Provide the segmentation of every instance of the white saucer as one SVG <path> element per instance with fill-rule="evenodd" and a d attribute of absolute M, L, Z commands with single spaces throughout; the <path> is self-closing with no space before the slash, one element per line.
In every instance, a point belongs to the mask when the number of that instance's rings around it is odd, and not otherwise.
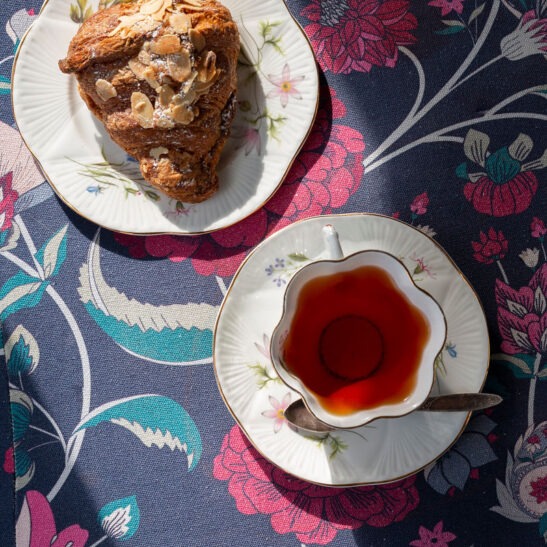
<path fill-rule="evenodd" d="M 475 292 L 444 250 L 433 240 L 418 230 L 392 218 L 368 214 L 318 216 L 293 224 L 276 233 L 259 245 L 246 259 L 236 274 L 221 307 L 215 328 L 213 356 L 218 385 L 227 406 L 255 448 L 266 458 L 287 472 L 304 480 L 328 486 L 351 486 L 395 481 L 420 470 L 439 457 L 457 440 L 469 418 L 469 413 L 415 412 L 403 417 L 377 420 L 366 426 L 347 431 L 337 431 L 323 439 L 307 437 L 289 428 L 279 409 L 299 396 L 278 379 L 268 357 L 269 337 L 281 316 L 284 290 L 287 281 L 295 271 L 312 260 L 326 257 L 321 229 L 328 222 L 338 231 L 344 254 L 348 254 L 367 249 L 380 249 L 399 257 L 413 274 L 414 280 L 435 298 L 443 309 L 448 325 L 447 344 L 438 363 L 434 393 L 480 392 L 484 383 L 489 365 L 489 337 L 484 312 Z M 279 419 L 273 417 L 277 410 Z"/>
<path fill-rule="evenodd" d="M 312 126 L 318 103 L 318 75 L 312 49 L 304 33 L 281 0 L 224 0 L 239 28 L 245 62 L 238 66 L 238 111 L 219 165 L 220 189 L 213 197 L 200 204 L 185 204 L 169 198 L 144 181 L 136 164 L 110 138 L 79 97 L 75 78 L 59 72 L 58 61 L 66 56 L 69 42 L 79 27 L 70 17 L 73 0 L 46 0 L 40 16 L 23 39 L 14 62 L 12 95 L 15 118 L 23 139 L 40 164 L 44 174 L 59 197 L 78 214 L 108 229 L 132 234 L 201 234 L 227 227 L 247 217 L 264 205 L 281 184 Z M 95 12 L 100 0 L 93 0 L 88 4 Z"/>

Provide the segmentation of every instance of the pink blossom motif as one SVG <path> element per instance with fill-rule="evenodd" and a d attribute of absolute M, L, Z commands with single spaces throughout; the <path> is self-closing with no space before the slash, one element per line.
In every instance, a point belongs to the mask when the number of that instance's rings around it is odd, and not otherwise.
<path fill-rule="evenodd" d="M 231 132 L 231 137 L 239 142 L 235 149 L 243 148 L 246 156 L 247 156 L 253 152 L 260 156 L 262 153 L 262 139 L 258 129 L 250 125 L 235 124 Z"/>
<path fill-rule="evenodd" d="M 279 534 L 295 534 L 298 541 L 303 543 L 325 545 L 331 542 L 340 530 L 351 530 L 359 528 L 364 524 L 377 527 L 384 527 L 394 522 L 402 521 L 419 504 L 419 496 L 412 477 L 386 485 L 351 488 L 326 488 L 308 483 L 286 473 L 269 462 L 254 449 L 238 427 L 234 426 L 224 439 L 219 453 L 214 460 L 213 474 L 216 479 L 228 482 L 228 490 L 234 499 L 238 510 L 245 515 L 260 514 L 269 515 L 272 528 Z"/>
<path fill-rule="evenodd" d="M 64 547 L 68 545 L 72 547 L 84 547 L 89 537 L 89 533 L 76 524 L 70 526 L 61 531 L 57 532 L 53 514 L 48 501 L 39 491 L 27 491 L 16 525 L 16 539 L 18 547 Z"/>
<path fill-rule="evenodd" d="M 398 46 L 414 44 L 417 39 L 410 33 L 417 28 L 417 21 L 414 15 L 408 12 L 410 5 L 409 0 L 341 0 L 331 1 L 311 0 L 310 4 L 300 13 L 312 22 L 303 28 L 310 39 L 320 65 L 324 71 L 347 74 L 353 71 L 370 72 L 372 66 L 387 67 L 394 67 L 398 58 Z"/>
<path fill-rule="evenodd" d="M 458 537 L 450 532 L 443 532 L 443 521 L 439 521 L 431 531 L 422 526 L 419 527 L 419 534 L 420 538 L 409 543 L 410 546 L 415 547 L 449 547 L 448 544 Z"/>
<path fill-rule="evenodd" d="M 5 175 L 0 177 L 0 232 L 7 230 L 12 227 L 12 219 L 14 215 L 14 206 L 19 194 L 12 188 L 13 177 L 13 173 L 11 172 Z"/>
<path fill-rule="evenodd" d="M 351 127 L 331 122 L 346 115 L 345 105 L 334 95 L 324 95 L 329 91 L 323 90 L 317 116 L 309 136 L 288 174 L 284 183 L 262 209 L 235 225 L 211 234 L 192 238 L 167 235 L 140 237 L 116 234 L 116 241 L 127 248 L 131 256 L 138 258 L 151 257 L 166 258 L 176 263 L 189 260 L 197 273 L 205 276 L 216 275 L 224 277 L 233 275 L 249 251 L 267 236 L 294 221 L 317 215 L 332 213 L 335 209 L 342 207 L 358 188 L 363 174 L 363 153 L 365 146 L 363 136 Z"/>
<path fill-rule="evenodd" d="M 456 170 L 456 174 L 467 181 L 464 187 L 463 191 L 466 198 L 478 212 L 497 217 L 502 217 L 521 213 L 529 207 L 538 189 L 538 180 L 533 171 L 543 169 L 547 164 L 547 153 L 533 161 L 526 161 L 533 148 L 533 140 L 527 135 L 522 133 L 509 145 L 493 151 L 489 151 L 490 137 L 486 134 L 471 128 L 464 139 L 464 152 L 467 157 L 476 167 L 470 166 L 465 162 L 459 165 Z M 471 172 L 468 167 L 474 169 L 478 167 L 479 171 Z"/>
<path fill-rule="evenodd" d="M 539 352 L 543 353 L 547 351 L 547 307 L 545 303 L 547 292 L 547 265 L 544 264 L 534 275 L 529 285 L 516 291 L 498 280 L 496 288 L 496 298 L 498 305 L 498 324 L 503 338 L 502 349 L 507 353 L 513 354 L 522 352 L 529 353 Z"/>
<path fill-rule="evenodd" d="M 526 440 L 527 444 L 525 445 L 525 449 L 528 453 L 533 454 L 541 448 L 541 441 L 538 435 L 532 435 Z"/>
<path fill-rule="evenodd" d="M 304 75 L 292 77 L 291 79 L 290 68 L 287 62 L 283 67 L 282 76 L 268 75 L 270 80 L 277 88 L 268 93 L 268 97 L 279 97 L 283 109 L 287 106 L 290 96 L 299 101 L 302 97 L 297 88 L 298 83 L 305 79 Z"/>
<path fill-rule="evenodd" d="M 6 25 L 6 31 L 15 46 L 17 46 L 24 35 L 26 31 L 37 17 L 35 13 L 34 9 L 21 9 L 12 14 Z"/>
<path fill-rule="evenodd" d="M 12 174 L 12 187 L 17 193 L 20 196 L 43 183 L 45 180 L 38 167 L 34 159 L 23 142 L 20 133 L 16 130 L 8 125 L 0 122 L 0 142 L 4 144 L 0 148 L 0 175 Z"/>
<path fill-rule="evenodd" d="M 464 6 L 463 5 L 464 0 L 433 0 L 427 3 L 430 6 L 436 7 L 441 9 L 441 16 L 444 16 L 448 14 L 453 11 L 454 11 L 460 15 L 463 11 Z"/>
<path fill-rule="evenodd" d="M 502 351 L 509 354 L 528 353 L 528 354 L 547 353 L 547 264 L 544 263 L 533 275 L 528 285 L 516 290 L 500 280 L 496 280 L 495 296 L 498 307 L 497 319 L 499 328 L 503 341 L 501 345 Z"/>
<path fill-rule="evenodd" d="M 500 46 L 502 54 L 504 57 L 512 61 L 517 61 L 529 56 L 539 54 L 547 57 L 547 4 L 544 2 L 537 2 L 537 8 L 524 13 L 518 24 L 516 29 L 511 33 L 502 39 Z"/>
<path fill-rule="evenodd" d="M 3 468 L 4 471 L 9 474 L 15 474 L 15 466 L 14 447 L 12 446 L 6 450 L 4 457 Z"/>
<path fill-rule="evenodd" d="M 411 212 L 415 215 L 422 215 L 427 212 L 427 208 L 429 204 L 429 199 L 426 192 L 425 192 L 415 197 L 410 207 Z"/>
<path fill-rule="evenodd" d="M 284 413 L 286 409 L 289 405 L 291 401 L 291 394 L 287 393 L 280 403 L 274 396 L 269 396 L 269 400 L 270 404 L 273 408 L 262 412 L 262 416 L 275 420 L 274 421 L 273 429 L 274 433 L 278 433 L 282 427 L 287 421 L 285 417 Z"/>
<path fill-rule="evenodd" d="M 480 242 L 471 242 L 474 252 L 473 257 L 479 262 L 486 264 L 491 264 L 504 258 L 508 249 L 508 242 L 501 231 L 496 232 L 495 228 L 490 228 L 487 234 L 481 231 L 480 234 Z"/>
<path fill-rule="evenodd" d="M 531 487 L 530 496 L 533 496 L 536 500 L 538 505 L 547 502 L 547 475 L 544 475 L 536 480 L 531 482 Z"/>
<path fill-rule="evenodd" d="M 532 237 L 542 239 L 547 233 L 547 228 L 544 222 L 537 217 L 533 217 L 530 227 Z"/>

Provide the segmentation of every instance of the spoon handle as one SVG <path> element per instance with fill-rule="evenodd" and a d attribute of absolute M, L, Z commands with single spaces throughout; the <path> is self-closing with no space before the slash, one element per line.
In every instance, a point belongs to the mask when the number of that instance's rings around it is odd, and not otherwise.
<path fill-rule="evenodd" d="M 499 395 L 484 393 L 468 393 L 466 394 L 451 394 L 428 398 L 418 410 L 433 411 L 471 411 L 489 408 L 500 403 L 502 399 Z"/>

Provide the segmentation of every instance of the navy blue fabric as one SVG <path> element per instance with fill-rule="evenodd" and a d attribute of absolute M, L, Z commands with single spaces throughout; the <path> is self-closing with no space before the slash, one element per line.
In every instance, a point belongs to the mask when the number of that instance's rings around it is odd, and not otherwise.
<path fill-rule="evenodd" d="M 14 544 L 15 521 L 27 497 L 37 508 L 31 515 L 33 531 L 42 526 L 49 506 L 59 535 L 86 545 L 118 545 L 103 520 L 117 509 L 132 507 L 121 539 L 138 546 L 292 546 L 326 544 L 334 546 L 482 546 L 543 545 L 547 526 L 547 415 L 545 411 L 547 356 L 547 318 L 539 293 L 547 290 L 546 242 L 547 196 L 544 162 L 526 166 L 543 155 L 546 145 L 546 58 L 537 52 L 510 61 L 510 51 L 443 98 L 377 159 L 395 151 L 394 158 L 364 170 L 362 162 L 383 143 L 411 110 L 419 88 L 415 65 L 399 48 L 407 48 L 423 68 L 426 83 L 422 106 L 435 97 L 469 54 L 493 9 L 499 9 L 483 46 L 464 76 L 505 52 L 499 45 L 514 31 L 531 47 L 531 24 L 539 48 L 547 49 L 547 14 L 538 1 L 522 0 L 513 4 L 467 0 L 399 1 L 327 1 L 287 0 L 288 8 L 308 33 L 320 67 L 321 100 L 315 132 L 300 155 L 303 172 L 293 168 L 286 181 L 294 193 L 285 209 L 274 199 L 261 213 L 242 224 L 239 243 L 227 245 L 221 236 L 199 236 L 191 253 L 184 250 L 185 238 L 133 238 L 101 230 L 101 269 L 106 282 L 128 297 L 157 306 L 182 302 L 221 305 L 218 276 L 227 286 L 238 264 L 254 245 L 281 224 L 316 214 L 370 212 L 394 216 L 423 228 L 447 250 L 479 294 L 487 317 L 493 358 L 485 389 L 505 397 L 500 407 L 474 415 L 461 439 L 425 474 L 421 471 L 391 491 L 372 488 L 367 506 L 346 510 L 342 527 L 328 510 L 343 499 L 317 489 L 292 499 L 269 466 L 264 464 L 266 478 L 253 479 L 249 460 L 238 460 L 228 445 L 242 447 L 235 425 L 219 394 L 212 365 L 166 366 L 127 353 L 97 312 L 81 301 L 79 272 L 98 228 L 61 204 L 42 177 L 12 161 L 22 145 L 15 132 L 5 131 L 5 142 L 0 142 L 1 213 L 9 219 L 0 223 L 1 247 L 8 242 L 16 225 L 24 225 L 37 250 L 60 233 L 58 268 L 37 304 L 0 314 L 4 344 L 21 325 L 39 347 L 39 362 L 34 371 L 28 334 L 18 348 L 26 358 L 0 368 L 0 546 Z M 82 418 L 83 368 L 75 331 L 82 335 L 90 364 L 90 410 L 137 395 L 156 394 L 164 399 L 146 399 L 122 412 L 154 430 L 169 415 L 177 416 L 190 436 L 196 432 L 204 449 L 189 472 L 185 453 L 145 446 L 139 436 L 107 420 L 88 426 L 76 463 L 57 492 L 55 486 L 67 465 L 61 442 L 54 439 L 56 425 L 67 441 Z M 37 15 L 41 1 L 17 0 L 0 4 L 0 90 L 0 128 L 14 128 L 9 87 L 13 54 L 23 31 Z M 0 256 L 0 292 L 21 271 L 13 256 L 35 268 L 25 237 Z M 28 399 L 35 403 L 28 425 L 13 459 L 8 403 L 9 384 L 16 411 L 24 414 Z M 489 135 L 489 165 L 473 165 L 463 148 L 469 129 Z M 533 145 L 526 159 L 518 160 L 519 174 L 502 178 L 515 161 L 506 150 L 523 133 Z M 539 300 L 534 304 L 522 297 L 529 316 L 526 320 L 508 304 L 528 285 Z M 400 148 L 441 129 L 475 119 L 476 123 L 465 124 L 400 154 Z M 486 122 L 481 115 L 524 89 L 532 90 L 498 111 L 505 114 Z M 200 358 L 210 359 L 212 324 L 197 350 Z M 538 323 L 524 338 L 514 338 L 519 322 Z M 266 490 L 284 496 L 286 507 L 273 498 L 265 505 Z M 496 174 L 488 199 L 478 198 Z M 324 500 L 319 516 L 311 503 L 317 499 Z M 339 33 L 342 46 L 332 43 L 332 28 Z M 318 180 L 318 165 L 327 165 L 325 178 Z M 162 420 L 151 417 L 157 408 L 165 409 Z M 486 172 L 471 181 L 467 173 Z"/>

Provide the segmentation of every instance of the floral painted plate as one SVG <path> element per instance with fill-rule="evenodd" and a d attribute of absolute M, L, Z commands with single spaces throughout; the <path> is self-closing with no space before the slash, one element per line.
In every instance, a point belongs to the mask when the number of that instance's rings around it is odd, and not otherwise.
<path fill-rule="evenodd" d="M 318 97 L 318 77 L 314 57 L 306 37 L 281 0 L 224 0 L 239 28 L 242 42 L 238 81 L 239 109 L 219 167 L 220 191 L 204 203 L 190 205 L 168 198 L 143 181 L 137 165 L 109 137 L 100 123 L 96 121 L 79 96 L 74 78 L 61 73 L 57 66 L 58 60 L 65 57 L 69 42 L 82 19 L 97 9 L 100 0 L 49 0 L 21 44 L 13 75 L 13 101 L 15 118 L 24 140 L 39 162 L 52 187 L 67 205 L 82 216 L 108 229 L 135 234 L 165 233 L 180 234 L 199 234 L 227 227 L 245 218 L 261 207 L 278 188 L 310 130 L 316 112 Z"/>
<path fill-rule="evenodd" d="M 447 343 L 436 363 L 436 379 L 433 394 L 481 391 L 486 376 L 489 360 L 489 343 L 487 325 L 481 305 L 472 287 L 441 247 L 422 232 L 395 219 L 370 214 L 353 214 L 317 217 L 292 224 L 264 241 L 249 255 L 236 274 L 223 303 L 215 327 L 213 357 L 218 385 L 227 406 L 256 449 L 266 458 L 287 472 L 304 480 L 328 486 L 350 486 L 395 481 L 420 470 L 443 454 L 457 440 L 469 418 L 469 413 L 451 413 L 415 412 L 400 418 L 379 419 L 366 426 L 350 430 L 338 430 L 323 438 L 299 434 L 287 425 L 282 412 L 298 395 L 279 380 L 269 359 L 269 338 L 282 313 L 284 288 L 293 274 L 310 261 L 327 257 L 320 228 L 330 222 L 338 232 L 345 255 L 367 249 L 380 249 L 399 257 L 406 265 L 418 285 L 430 293 L 442 307 L 447 321 Z"/>

